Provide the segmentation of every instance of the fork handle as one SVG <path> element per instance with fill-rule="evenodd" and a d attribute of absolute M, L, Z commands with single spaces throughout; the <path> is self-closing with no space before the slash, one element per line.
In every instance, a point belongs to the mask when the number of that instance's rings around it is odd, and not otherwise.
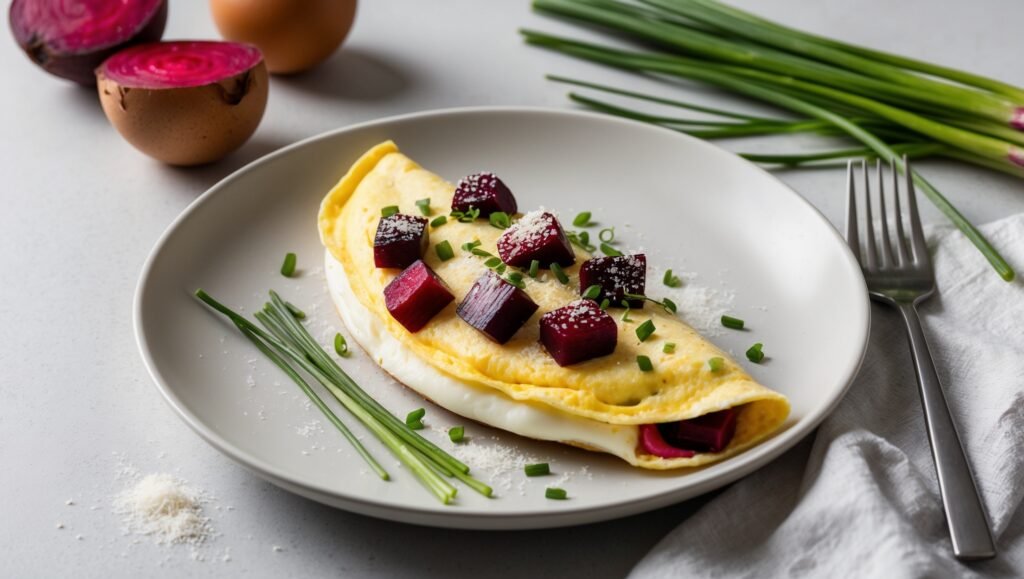
<path fill-rule="evenodd" d="M 943 392 L 915 304 L 899 304 L 899 309 L 907 326 L 910 346 L 924 412 L 926 426 L 955 556 L 961 560 L 975 560 L 992 558 L 997 553 L 985 513 L 969 465 Z"/>

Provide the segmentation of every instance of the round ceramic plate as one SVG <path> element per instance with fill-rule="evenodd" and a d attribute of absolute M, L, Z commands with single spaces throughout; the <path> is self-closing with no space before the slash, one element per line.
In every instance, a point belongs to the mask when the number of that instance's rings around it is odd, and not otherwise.
<path fill-rule="evenodd" d="M 859 368 L 870 327 L 867 294 L 859 268 L 839 235 L 813 207 L 767 172 L 721 149 L 671 131 L 595 114 L 538 109 L 480 108 L 413 114 L 338 130 L 294 144 L 246 166 L 204 193 L 174 222 L 156 246 L 142 271 L 135 302 L 135 326 L 140 352 L 161 393 L 188 425 L 224 454 L 277 485 L 320 502 L 372 516 L 413 523 L 459 528 L 518 529 L 582 524 L 634 514 L 690 498 L 730 483 L 776 458 L 810 432 L 838 403 Z M 354 379 L 399 417 L 418 407 L 427 408 L 425 435 L 464 459 L 497 493 L 489 500 L 462 486 L 454 504 L 442 505 L 349 414 L 336 409 L 393 475 L 383 483 L 287 378 L 228 324 L 193 298 L 199 286 L 246 315 L 261 307 L 272 288 L 307 312 L 310 331 L 328 345 L 336 331 L 346 332 L 327 295 L 316 218 L 320 200 L 364 151 L 387 138 L 395 141 L 406 155 L 451 181 L 485 169 L 499 174 L 513 189 L 522 208 L 548 207 L 570 219 L 580 210 L 590 210 L 602 226 L 614 226 L 623 248 L 646 251 L 650 264 L 682 274 L 688 292 L 680 315 L 697 322 L 722 308 L 747 321 L 748 331 L 713 332 L 711 339 L 742 361 L 757 380 L 789 397 L 793 412 L 782 430 L 755 448 L 707 468 L 669 472 L 643 471 L 610 456 L 528 439 L 473 424 L 430 404 L 383 372 L 357 348 L 342 364 Z M 551 463 L 552 476 L 526 478 L 521 465 L 534 461 Z M 754 342 L 762 342 L 768 358 L 760 365 L 747 363 L 742 353 Z M 298 254 L 298 276 L 284 279 L 279 272 L 286 251 Z M 469 440 L 454 449 L 444 430 L 465 423 Z M 651 295 L 669 295 L 658 269 L 648 274 Z M 571 497 L 563 502 L 543 498 L 545 486 L 565 487 Z"/>

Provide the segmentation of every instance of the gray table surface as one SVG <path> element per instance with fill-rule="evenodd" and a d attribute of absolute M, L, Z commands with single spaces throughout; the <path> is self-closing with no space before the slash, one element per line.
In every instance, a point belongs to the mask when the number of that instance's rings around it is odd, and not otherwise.
<path fill-rule="evenodd" d="M 160 233 L 200 193 L 237 168 L 281 146 L 330 129 L 400 113 L 466 105 L 529 105 L 567 107 L 564 88 L 542 80 L 544 72 L 559 72 L 669 93 L 687 90 L 695 100 L 725 100 L 703 90 L 666 87 L 524 46 L 514 31 L 522 26 L 561 31 L 565 25 L 530 13 L 527 1 L 389 0 L 363 3 L 347 46 L 311 75 L 274 79 L 266 116 L 256 135 L 241 150 L 216 165 L 188 170 L 169 168 L 143 157 L 121 140 L 103 116 L 94 93 L 53 79 L 33 67 L 15 46 L 5 25 L 0 33 L 0 68 L 8 76 L 0 95 L 0 173 L 4 181 L 0 211 L 0 371 L 0 576 L 219 576 L 245 573 L 254 576 L 468 576 L 513 577 L 529 575 L 622 577 L 672 527 L 702 505 L 700 499 L 644 515 L 585 527 L 533 532 L 465 532 L 413 527 L 349 514 L 291 495 L 247 473 L 198 438 L 164 404 L 142 366 L 131 330 L 131 303 L 140 267 Z M 944 1 L 772 0 L 757 10 L 803 28 L 962 67 L 1024 85 L 1018 38 L 1024 4 L 1016 0 Z M 119 463 L 126 460 L 145 472 L 173 472 L 218 497 L 209 510 L 219 535 L 202 550 L 203 561 L 192 560 L 188 549 L 162 547 L 123 533 L 110 501 L 123 484 L 115 478 Z M 946 162 L 928 162 L 920 165 L 969 218 L 981 223 L 1024 210 L 1020 181 Z M 843 216 L 842 171 L 825 169 L 778 174 L 836 223 Z M 166 38 L 216 38 L 204 1 L 173 1 Z M 798 139 L 780 147 L 791 151 L 809 141 Z M 757 141 L 743 147 L 768 149 Z M 929 207 L 928 220 L 941 219 Z"/>

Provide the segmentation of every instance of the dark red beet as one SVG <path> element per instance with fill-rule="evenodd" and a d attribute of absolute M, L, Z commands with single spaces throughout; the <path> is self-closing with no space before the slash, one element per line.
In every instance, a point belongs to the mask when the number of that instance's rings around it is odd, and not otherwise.
<path fill-rule="evenodd" d="M 379 221 L 374 240 L 374 257 L 376 268 L 405 268 L 422 257 L 429 244 L 429 233 L 427 227 L 428 220 L 422 217 L 399 214 L 395 214 L 388 217 L 384 217 Z"/>
<path fill-rule="evenodd" d="M 542 212 L 532 212 L 525 215 L 502 234 L 497 241 L 498 253 L 504 263 L 516 267 L 529 267 L 532 260 L 538 260 L 541 268 L 549 268 L 551 263 L 557 263 L 562 266 L 568 266 L 575 263 L 575 256 L 569 241 L 556 217 L 552 213 Z"/>
<path fill-rule="evenodd" d="M 614 351 L 617 341 L 617 327 L 613 318 L 599 307 L 597 303 L 591 300 L 580 300 L 547 313 L 540 318 L 540 340 L 550 354 L 560 366 L 566 366 L 610 354 Z"/>
<path fill-rule="evenodd" d="M 735 409 L 730 408 L 725 410 L 707 414 L 691 419 L 679 422 L 674 425 L 661 425 L 663 435 L 668 442 L 675 446 L 709 452 L 719 452 L 727 446 L 735 433 L 737 413 Z"/>
<path fill-rule="evenodd" d="M 504 212 L 511 216 L 518 211 L 516 200 L 509 188 L 493 173 L 486 172 L 469 175 L 460 180 L 456 187 L 452 204 L 452 211 L 468 212 L 470 208 L 478 208 L 481 217 L 486 217 L 495 212 Z"/>
<path fill-rule="evenodd" d="M 466 322 L 499 344 L 507 342 L 532 315 L 539 308 L 525 292 L 502 279 L 494 271 L 488 271 L 477 280 L 458 307 L 457 314 Z"/>
<path fill-rule="evenodd" d="M 665 458 L 688 458 L 695 455 L 695 451 L 675 447 L 667 443 L 662 436 L 657 425 L 651 424 L 639 425 L 639 445 L 641 450 L 648 454 Z"/>
<path fill-rule="evenodd" d="M 96 85 L 94 69 L 115 52 L 131 45 L 159 40 L 163 33 L 167 16 L 167 0 L 136 0 L 129 2 L 121 0 L 15 0 L 10 4 L 9 19 L 12 32 L 17 42 L 33 62 L 52 74 L 88 86 Z"/>
<path fill-rule="evenodd" d="M 620 307 L 626 293 L 637 295 L 644 295 L 646 274 L 646 258 L 644 254 L 593 258 L 586 261 L 580 267 L 580 289 L 581 293 L 593 285 L 598 285 L 603 289 L 596 299 L 600 301 L 608 298 L 612 307 Z M 643 308 L 644 300 L 635 300 L 627 300 L 631 308 Z"/>
<path fill-rule="evenodd" d="M 390 314 L 409 331 L 414 333 L 420 330 L 436 315 L 455 299 L 443 281 L 421 260 L 417 260 L 392 280 L 384 289 L 385 303 Z"/>

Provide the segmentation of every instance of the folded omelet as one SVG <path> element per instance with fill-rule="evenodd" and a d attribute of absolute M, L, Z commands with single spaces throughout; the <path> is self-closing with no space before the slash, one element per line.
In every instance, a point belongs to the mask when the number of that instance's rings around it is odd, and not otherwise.
<path fill-rule="evenodd" d="M 618 322 L 618 344 L 613 354 L 566 367 L 559 366 L 539 342 L 538 318 L 579 298 L 577 270 L 588 255 L 576 248 L 577 264 L 565 270 L 572 280 L 567 286 L 557 282 L 550 274 L 524 278 L 525 291 L 540 308 L 507 344 L 496 344 L 458 317 L 455 310 L 479 276 L 488 271 L 481 258 L 459 249 L 465 243 L 480 240 L 480 248 L 493 253 L 501 231 L 482 219 L 469 223 L 449 222 L 430 231 L 431 248 L 422 258 L 447 284 L 456 299 L 417 333 L 411 333 L 387 312 L 383 291 L 399 271 L 374 266 L 373 240 L 383 207 L 398 206 L 404 213 L 419 214 L 415 201 L 426 198 L 444 214 L 450 208 L 455 186 L 419 166 L 389 141 L 367 151 L 323 200 L 319 215 L 320 238 L 326 249 L 326 271 L 330 293 L 351 335 L 381 367 L 412 389 L 459 415 L 531 438 L 556 441 L 613 454 L 634 465 L 654 470 L 706 465 L 751 447 L 779 428 L 790 413 L 787 398 L 755 382 L 737 363 L 674 315 L 654 306 L 632 312 L 633 323 Z M 644 452 L 639 442 L 639 426 L 686 420 L 729 408 L 737 408 L 736 432 L 721 452 L 699 452 L 686 458 L 664 458 Z M 658 330 L 643 343 L 635 335 L 636 324 L 651 318 Z M 455 250 L 455 258 L 440 261 L 432 247 L 446 239 Z M 649 356 L 655 370 L 642 373 L 637 365 L 637 355 Z M 718 356 L 725 362 L 719 371 L 708 370 L 708 360 Z M 662 352 L 666 342 L 677 344 L 673 353 Z"/>

